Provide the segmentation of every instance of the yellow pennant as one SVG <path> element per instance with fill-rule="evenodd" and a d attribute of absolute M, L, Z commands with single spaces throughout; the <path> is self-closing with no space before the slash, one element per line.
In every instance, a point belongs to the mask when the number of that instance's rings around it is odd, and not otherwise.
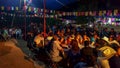
<path fill-rule="evenodd" d="M 4 10 L 4 6 L 3 7 L 2 5 L 1 10 Z"/>
<path fill-rule="evenodd" d="M 20 8 L 16 7 L 16 11 L 20 10 L 18 9 Z"/>

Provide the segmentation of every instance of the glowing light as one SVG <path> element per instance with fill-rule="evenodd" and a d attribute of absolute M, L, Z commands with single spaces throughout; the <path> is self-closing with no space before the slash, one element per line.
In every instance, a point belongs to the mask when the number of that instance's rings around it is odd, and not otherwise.
<path fill-rule="evenodd" d="M 89 27 L 92 27 L 94 25 L 90 24 Z"/>
<path fill-rule="evenodd" d="M 14 10 L 14 7 L 10 8 L 13 10 Z"/>
<path fill-rule="evenodd" d="M 108 19 L 108 24 L 111 24 L 111 18 Z"/>
<path fill-rule="evenodd" d="M 115 25 L 114 21 L 113 23 L 112 21 L 112 25 Z"/>

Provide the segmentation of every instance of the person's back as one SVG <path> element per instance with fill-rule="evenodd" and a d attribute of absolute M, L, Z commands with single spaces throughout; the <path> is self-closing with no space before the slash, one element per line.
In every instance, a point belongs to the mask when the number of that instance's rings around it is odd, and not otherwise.
<path fill-rule="evenodd" d="M 109 59 L 109 62 L 110 68 L 120 68 L 120 57 L 114 56 L 113 57 Z"/>
<path fill-rule="evenodd" d="M 113 48 L 115 49 L 116 53 L 113 57 L 109 59 L 110 68 L 120 68 L 120 47 L 118 46 L 114 47 Z"/>
<path fill-rule="evenodd" d="M 53 39 L 50 46 L 50 51 L 49 49 L 51 59 L 55 62 L 60 62 L 62 59 L 61 55 L 60 57 L 60 52 L 64 51 L 63 50 L 61 46 L 60 47 L 60 42 L 58 41 L 58 37 L 56 36 L 53 37 L 54 41 Z"/>
<path fill-rule="evenodd" d="M 90 56 L 93 55 L 93 48 L 89 47 L 84 47 L 82 50 L 82 54 L 88 56 L 86 55 Z"/>
<path fill-rule="evenodd" d="M 44 37 L 40 34 L 39 34 L 35 36 L 34 41 L 36 45 L 36 47 L 40 48 L 44 46 Z"/>
<path fill-rule="evenodd" d="M 94 57 L 96 57 L 94 53 L 95 53 L 94 50 L 95 52 L 94 48 L 89 47 L 89 41 L 85 41 L 84 43 L 85 47 L 81 50 L 82 59 L 83 58 L 85 63 L 87 63 L 87 66 L 94 66 L 96 58 Z"/>
<path fill-rule="evenodd" d="M 52 57 L 56 57 L 59 56 L 60 52 L 59 49 L 62 47 L 59 46 L 59 42 L 57 41 L 53 41 L 51 47 L 52 45 L 52 48 L 50 52 Z"/>
<path fill-rule="evenodd" d="M 72 40 L 71 43 L 71 48 L 68 52 L 67 59 L 68 64 L 69 62 L 69 68 L 73 68 L 73 66 L 79 62 L 81 57 L 80 52 L 80 50 L 78 44 L 76 40 Z"/>

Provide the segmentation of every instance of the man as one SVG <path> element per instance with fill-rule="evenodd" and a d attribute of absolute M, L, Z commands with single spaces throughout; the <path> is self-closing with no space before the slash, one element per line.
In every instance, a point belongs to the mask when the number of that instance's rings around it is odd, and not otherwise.
<path fill-rule="evenodd" d="M 56 62 L 60 62 L 62 60 L 62 56 L 60 56 L 60 53 L 63 53 L 63 49 L 60 45 L 59 39 L 56 34 L 55 36 L 54 34 L 50 47 L 50 51 L 49 49 L 50 53 L 50 56 L 52 60 L 52 61 Z"/>
<path fill-rule="evenodd" d="M 39 34 L 36 36 L 35 35 L 34 41 L 36 45 L 36 47 L 40 48 L 44 46 L 44 38 L 41 33 Z"/>

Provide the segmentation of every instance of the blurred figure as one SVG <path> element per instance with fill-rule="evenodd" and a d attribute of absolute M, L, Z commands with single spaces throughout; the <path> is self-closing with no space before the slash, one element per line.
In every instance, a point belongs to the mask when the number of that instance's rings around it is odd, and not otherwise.
<path fill-rule="evenodd" d="M 59 62 L 63 59 L 61 55 L 60 54 L 60 53 L 64 54 L 63 48 L 60 46 L 60 42 L 58 36 L 56 35 L 54 35 L 52 40 L 51 41 L 50 46 L 49 44 L 50 49 L 49 50 L 51 59 L 53 60 L 51 61 L 58 62 Z"/>
<path fill-rule="evenodd" d="M 83 63 L 84 61 L 86 63 L 88 67 L 94 67 L 94 66 L 96 62 L 96 53 L 95 55 L 96 51 L 95 49 L 90 47 L 89 44 L 90 46 L 90 41 L 85 41 L 84 44 L 85 47 L 81 50 L 81 55 L 83 59 Z"/>
<path fill-rule="evenodd" d="M 83 40 L 81 35 L 80 34 L 76 34 L 75 36 L 75 40 L 76 40 L 80 49 L 82 49 L 84 47 L 82 43 Z"/>
<path fill-rule="evenodd" d="M 118 33 L 118 35 L 116 39 L 119 43 L 120 45 L 120 33 Z"/>
<path fill-rule="evenodd" d="M 110 68 L 120 68 L 120 47 L 118 46 L 114 46 L 116 47 L 112 47 L 115 49 L 116 53 L 113 57 L 109 59 Z"/>
<path fill-rule="evenodd" d="M 90 42 L 91 40 L 91 45 L 90 46 L 94 48 L 96 47 L 94 45 L 97 39 L 100 39 L 98 35 L 96 34 L 94 34 L 91 38 Z"/>
<path fill-rule="evenodd" d="M 81 57 L 80 50 L 78 44 L 79 43 L 75 40 L 72 40 L 71 42 L 71 46 L 72 46 L 68 53 L 68 57 L 67 57 L 69 65 L 68 64 L 69 68 L 73 68 L 75 64 L 77 64 L 80 60 L 80 55 Z"/>
<path fill-rule="evenodd" d="M 109 61 L 108 60 L 115 54 L 115 50 L 110 47 L 109 43 L 109 39 L 107 37 L 103 37 L 102 39 L 97 40 L 95 44 L 97 44 L 97 47 L 96 47 L 98 51 L 98 55 L 97 62 L 100 68 L 110 68 Z"/>
<path fill-rule="evenodd" d="M 116 32 L 113 27 L 112 29 L 111 27 L 110 33 L 109 31 L 109 36 L 112 35 L 114 36 L 112 37 L 116 37 Z"/>
<path fill-rule="evenodd" d="M 120 45 L 119 43 L 113 35 L 110 35 L 109 39 L 109 43 L 110 45 L 114 43 L 118 45 L 119 47 Z"/>
<path fill-rule="evenodd" d="M 84 42 L 85 41 L 90 41 L 90 39 L 85 33 L 83 36 L 83 44 Z"/>
<path fill-rule="evenodd" d="M 109 37 L 109 33 L 107 28 L 104 28 L 102 32 L 102 37 L 107 36 L 105 37 Z"/>
<path fill-rule="evenodd" d="M 40 32 L 39 34 L 35 36 L 34 41 L 36 45 L 36 47 L 40 48 L 43 47 L 44 47 L 44 38 Z"/>

